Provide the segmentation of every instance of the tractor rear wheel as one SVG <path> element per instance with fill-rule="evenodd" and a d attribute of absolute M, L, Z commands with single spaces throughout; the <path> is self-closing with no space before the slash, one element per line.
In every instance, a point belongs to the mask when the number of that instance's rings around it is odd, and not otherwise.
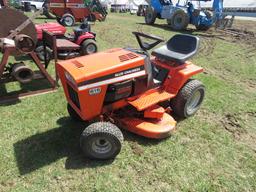
<path fill-rule="evenodd" d="M 92 54 L 97 52 L 97 46 L 95 40 L 91 39 L 86 39 L 88 40 L 84 40 L 81 46 L 81 55 L 87 55 Z"/>
<path fill-rule="evenodd" d="M 175 11 L 170 21 L 170 22 L 172 29 L 177 30 L 185 30 L 187 27 L 189 23 L 189 18 L 187 14 L 183 10 L 179 9 Z"/>
<path fill-rule="evenodd" d="M 70 104 L 67 104 L 67 110 L 72 120 L 79 121 L 83 121 L 83 120 L 72 107 Z"/>
<path fill-rule="evenodd" d="M 83 132 L 80 138 L 80 145 L 85 155 L 86 156 L 91 159 L 102 159 L 100 160 L 112 159 L 116 157 L 119 153 L 121 150 L 123 139 L 123 135 L 119 128 L 113 124 L 108 122 L 97 122 L 88 126 Z"/>
<path fill-rule="evenodd" d="M 156 19 L 157 14 L 156 13 L 154 9 L 154 8 L 149 6 L 149 8 L 148 6 L 145 12 L 145 23 L 150 25 L 154 24 L 154 23 Z"/>
<path fill-rule="evenodd" d="M 200 107 L 204 98 L 205 94 L 205 88 L 204 86 L 200 81 L 196 80 L 189 80 L 181 89 L 176 96 L 176 97 L 171 100 L 170 105 L 174 112 L 174 113 L 183 118 L 185 118 L 194 115 Z"/>
<path fill-rule="evenodd" d="M 64 14 L 61 19 L 61 24 L 65 26 L 70 27 L 74 25 L 75 23 L 75 19 L 72 14 L 66 13 L 68 14 Z"/>

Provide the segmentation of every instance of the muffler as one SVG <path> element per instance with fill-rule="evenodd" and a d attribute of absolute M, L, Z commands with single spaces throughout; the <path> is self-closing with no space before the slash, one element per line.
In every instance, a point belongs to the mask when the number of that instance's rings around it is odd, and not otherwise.
<path fill-rule="evenodd" d="M 13 64 L 12 68 L 11 69 L 11 74 L 15 79 L 21 83 L 26 84 L 24 83 L 28 83 L 32 81 L 34 76 L 34 71 L 33 71 L 23 63 L 22 62 L 20 63 Z"/>

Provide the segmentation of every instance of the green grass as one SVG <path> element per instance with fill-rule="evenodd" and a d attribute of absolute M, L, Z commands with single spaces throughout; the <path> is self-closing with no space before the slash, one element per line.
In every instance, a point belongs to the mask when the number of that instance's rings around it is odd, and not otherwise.
<path fill-rule="evenodd" d="M 202 37 L 200 53 L 192 61 L 198 65 L 204 67 L 205 72 L 195 77 L 204 83 L 207 89 L 206 99 L 200 111 L 194 117 L 178 122 L 177 132 L 170 137 L 161 141 L 146 139 L 124 131 L 125 139 L 121 153 L 115 160 L 103 162 L 99 161 L 91 161 L 83 157 L 79 148 L 79 136 L 85 125 L 71 121 L 67 114 L 65 97 L 61 88 L 56 92 L 24 99 L 14 104 L 0 105 L 0 135 L 1 139 L 0 150 L 0 191 L 109 191 L 113 192 L 150 191 L 256 191 L 256 83 L 256 56 L 255 51 L 249 58 L 247 52 L 252 49 L 242 41 L 238 43 L 214 38 Z M 92 28 L 97 34 L 97 42 L 101 51 L 109 48 L 130 46 L 138 47 L 132 31 L 141 31 L 161 36 L 167 40 L 175 33 L 165 27 L 164 22 L 157 22 L 163 25 L 149 26 L 145 25 L 142 17 L 118 14 L 110 14 L 105 22 L 95 24 Z M 16 90 L 20 87 L 16 84 L 11 84 L 6 87 L 10 90 Z M 203 35 L 202 33 L 190 31 L 194 34 Z M 45 21 L 37 18 L 37 22 Z"/>

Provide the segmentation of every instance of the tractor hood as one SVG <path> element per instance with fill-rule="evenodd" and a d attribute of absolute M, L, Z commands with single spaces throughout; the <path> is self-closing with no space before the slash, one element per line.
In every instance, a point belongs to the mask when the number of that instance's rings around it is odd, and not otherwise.
<path fill-rule="evenodd" d="M 89 84 L 93 84 L 99 82 L 105 82 L 111 79 L 114 79 L 122 81 L 122 77 L 127 78 L 132 78 L 138 76 L 145 75 L 145 70 L 144 65 L 145 55 L 138 54 L 128 50 L 120 48 L 114 48 L 116 49 L 111 49 L 104 52 L 97 53 L 90 55 L 79 57 L 72 59 L 58 62 L 58 68 L 63 68 L 65 72 L 68 72 L 74 82 L 78 86 Z"/>
<path fill-rule="evenodd" d="M 35 25 L 37 33 L 37 36 L 38 40 L 42 40 L 42 30 L 45 30 L 50 32 L 56 35 L 64 35 L 66 31 L 66 28 L 63 26 L 57 23 L 45 23 L 41 24 L 37 24 Z"/>

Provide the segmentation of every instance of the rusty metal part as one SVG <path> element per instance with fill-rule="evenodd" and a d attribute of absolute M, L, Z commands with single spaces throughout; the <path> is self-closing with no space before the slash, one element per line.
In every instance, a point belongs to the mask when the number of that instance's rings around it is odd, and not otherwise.
<path fill-rule="evenodd" d="M 11 74 L 15 79 L 21 83 L 26 84 L 24 83 L 28 83 L 32 81 L 34 76 L 34 71 L 33 71 L 27 66 L 22 62 L 20 63 L 13 64 L 11 72 Z"/>
<path fill-rule="evenodd" d="M 11 39 L 15 37 L 15 36 L 19 34 L 23 34 L 29 36 L 33 41 L 35 45 L 37 42 L 37 35 L 35 26 L 31 20 L 25 15 L 23 13 L 13 9 L 6 7 L 0 9 L 0 19 L 1 23 L 0 32 L 0 38 L 7 38 Z"/>
<path fill-rule="evenodd" d="M 42 79 L 43 76 L 49 83 L 50 88 L 45 88 L 38 90 L 30 90 L 26 92 L 20 91 L 8 92 L 8 94 L 6 95 L 0 95 L 0 103 L 14 102 L 20 100 L 21 98 L 28 97 L 33 95 L 37 95 L 52 92 L 56 90 L 57 89 L 57 85 L 56 81 L 52 78 L 46 70 L 45 68 L 38 58 L 35 52 L 34 51 L 28 54 L 35 63 L 36 65 L 39 69 L 40 76 L 39 78 L 39 74 L 34 73 L 33 78 L 34 79 Z M 6 45 L 4 50 L 3 55 L 0 61 L 0 84 L 1 84 L 13 81 L 13 78 L 7 79 L 5 79 L 5 74 L 3 74 L 5 70 L 4 71 L 5 68 L 8 64 L 8 60 L 11 55 L 13 55 L 13 52 L 16 52 L 16 46 Z"/>
<path fill-rule="evenodd" d="M 0 0 L 0 7 L 3 7 L 8 5 L 8 4 L 7 0 Z"/>
<path fill-rule="evenodd" d="M 31 37 L 22 34 L 20 35 L 15 36 L 14 40 L 16 48 L 21 52 L 26 54 L 31 52 L 35 49 L 36 45 Z"/>

